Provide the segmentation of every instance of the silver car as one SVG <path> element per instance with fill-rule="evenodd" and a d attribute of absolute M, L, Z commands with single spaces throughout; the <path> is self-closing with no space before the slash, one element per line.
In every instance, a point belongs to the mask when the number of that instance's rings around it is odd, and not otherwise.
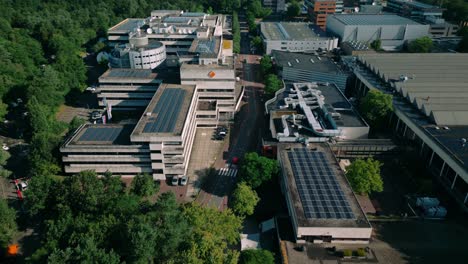
<path fill-rule="evenodd" d="M 181 177 L 180 181 L 180 185 L 185 186 L 186 185 L 188 181 L 188 177 L 184 175 L 185 176 Z"/>
<path fill-rule="evenodd" d="M 179 181 L 179 178 L 177 176 L 173 176 L 171 182 L 171 183 L 173 186 L 177 186 Z"/>

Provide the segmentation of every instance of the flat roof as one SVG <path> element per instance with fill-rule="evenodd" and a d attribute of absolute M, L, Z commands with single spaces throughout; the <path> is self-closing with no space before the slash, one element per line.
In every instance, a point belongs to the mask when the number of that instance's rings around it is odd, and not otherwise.
<path fill-rule="evenodd" d="M 325 144 L 312 144 L 308 147 L 298 144 L 278 144 L 279 160 L 284 172 L 283 177 L 287 186 L 288 195 L 291 200 L 291 204 L 295 211 L 298 227 L 354 227 L 369 228 L 370 225 L 361 208 L 338 163 L 329 147 Z"/>
<path fill-rule="evenodd" d="M 145 19 L 141 18 L 128 18 L 124 20 L 115 25 L 108 30 L 109 31 L 114 31 L 129 32 L 135 29 L 136 28 L 140 27 L 145 24 Z"/>
<path fill-rule="evenodd" d="M 331 106 L 335 112 L 340 114 L 340 119 L 334 119 L 334 121 L 338 127 L 366 127 L 368 126 L 359 114 L 355 111 L 353 107 L 336 85 L 329 83 L 328 85 L 321 83 L 316 82 L 316 87 L 312 88 L 318 90 L 319 90 L 324 98 L 324 107 Z M 286 87 L 285 91 L 281 94 L 279 94 L 275 103 L 268 105 L 268 110 L 273 111 L 277 110 L 285 114 L 289 113 L 287 111 L 285 112 L 283 107 L 285 98 L 289 97 L 290 92 L 294 85 L 294 83 L 286 83 Z M 301 130 L 301 134 L 307 132 L 302 130 Z M 291 128 L 292 130 L 296 130 L 296 128 Z M 295 84 L 301 84 L 300 82 Z M 331 109 L 326 109 L 329 111 Z"/>
<path fill-rule="evenodd" d="M 437 6 L 424 3 L 412 0 L 392 0 L 395 2 L 399 2 L 400 4 L 404 4 L 415 7 L 419 8 L 428 9 L 439 9 L 444 10 L 444 9 Z"/>
<path fill-rule="evenodd" d="M 182 132 L 183 128 L 194 93 L 195 87 L 194 85 L 162 84 L 156 92 L 138 123 L 132 135 L 180 135 Z"/>
<path fill-rule="evenodd" d="M 261 22 L 261 31 L 264 37 L 268 40 L 314 40 L 322 38 L 328 38 L 325 32 L 321 30 L 315 25 L 311 23 L 295 22 Z"/>
<path fill-rule="evenodd" d="M 337 14 L 329 16 L 335 19 L 346 25 L 423 25 L 419 23 L 410 19 L 393 14 Z"/>
<path fill-rule="evenodd" d="M 108 69 L 105 73 L 101 75 L 101 77 L 116 78 L 129 78 L 148 79 L 153 79 L 155 78 L 157 74 L 148 69 L 134 69 L 114 68 L 110 68 L 112 69 Z"/>
<path fill-rule="evenodd" d="M 336 64 L 330 58 L 326 56 L 322 56 L 309 53 L 287 52 L 285 51 L 273 50 L 271 54 L 276 64 L 281 67 L 288 67 L 305 70 L 325 72 L 338 73 L 342 72 Z"/>
<path fill-rule="evenodd" d="M 81 128 L 73 138 L 73 140 L 69 143 L 72 145 L 130 145 L 130 135 L 132 131 L 136 124 L 87 124 Z"/>

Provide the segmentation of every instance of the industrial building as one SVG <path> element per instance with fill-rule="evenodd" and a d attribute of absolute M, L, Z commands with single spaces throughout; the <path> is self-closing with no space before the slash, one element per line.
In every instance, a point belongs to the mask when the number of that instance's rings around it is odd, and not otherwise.
<path fill-rule="evenodd" d="M 311 21 L 313 21 L 315 25 L 319 26 L 323 30 L 325 30 L 327 25 L 327 16 L 333 14 L 339 14 L 343 13 L 344 7 L 344 0 L 305 0 L 304 2 L 308 9 L 309 16 L 311 17 Z"/>
<path fill-rule="evenodd" d="M 447 22 L 443 17 L 443 13 L 446 9 L 441 7 L 420 2 L 412 0 L 387 0 L 386 10 L 398 14 L 402 16 L 408 17 L 421 23 L 429 25 L 429 32 L 431 36 L 436 37 L 454 37 L 459 29 L 458 25 Z"/>
<path fill-rule="evenodd" d="M 273 13 L 280 13 L 286 11 L 286 9 L 285 0 L 263 0 L 262 3 L 264 8 L 269 8 L 271 9 Z"/>
<path fill-rule="evenodd" d="M 332 15 L 328 17 L 327 24 L 327 31 L 332 34 L 339 37 L 341 42 L 350 41 L 358 41 L 368 43 L 378 39 L 382 41 L 382 48 L 385 50 L 396 50 L 401 48 L 405 42 L 429 35 L 429 25 L 424 25 L 410 19 L 396 15 L 390 14 L 345 14 L 341 15 Z"/>
<path fill-rule="evenodd" d="M 327 82 L 336 84 L 340 90 L 345 91 L 347 79 L 350 73 L 345 72 L 338 63 L 332 60 L 327 52 L 317 53 L 294 53 L 274 50 L 271 54 L 272 59 L 276 68 L 278 74 L 285 82 L 318 82 L 325 83 Z"/>
<path fill-rule="evenodd" d="M 112 68 L 99 77 L 99 85 L 96 91 L 98 99 L 99 106 L 104 107 L 111 105 L 114 111 L 125 111 L 138 109 L 143 110 L 148 104 L 154 95 L 154 94 L 162 82 L 157 73 L 153 73 L 151 70 L 145 69 L 134 69 Z"/>
<path fill-rule="evenodd" d="M 468 54 L 452 53 L 430 53 L 428 54 L 372 54 L 360 55 L 355 62 L 351 60 L 350 65 L 355 75 L 354 96 L 358 98 L 362 97 L 371 89 L 377 89 L 383 92 L 393 94 L 394 98 L 393 102 L 394 110 L 388 126 L 402 140 L 409 146 L 413 146 L 437 181 L 448 191 L 464 210 L 468 212 L 468 147 L 466 143 L 468 136 L 468 76 Z"/>
<path fill-rule="evenodd" d="M 311 23 L 274 22 L 262 22 L 260 25 L 261 34 L 266 54 L 270 54 L 272 50 L 278 50 L 294 52 L 316 51 L 320 49 L 325 50 L 332 50 L 338 46 L 338 39 L 334 37 L 330 37 L 324 32 Z"/>
<path fill-rule="evenodd" d="M 65 173 L 73 174 L 85 170 L 93 170 L 100 174 L 110 171 L 115 175 L 128 176 L 133 176 L 140 173 L 148 173 L 155 179 L 164 180 L 168 177 L 178 177 L 185 175 L 190 156 L 197 123 L 195 119 L 197 100 L 195 93 L 195 86 L 188 85 L 162 84 L 152 98 L 140 120 L 136 123 L 106 124 L 87 124 L 80 127 L 65 142 L 60 149 L 64 166 Z"/>
<path fill-rule="evenodd" d="M 372 228 L 357 200 L 345 176 L 333 154 L 326 144 L 312 144 L 308 147 L 298 144 L 278 144 L 278 159 L 281 169 L 280 184 L 282 192 L 285 198 L 295 237 L 297 243 L 307 241 L 317 243 L 369 243 L 372 232 Z"/>
<path fill-rule="evenodd" d="M 274 97 L 265 103 L 265 108 L 270 117 L 270 130 L 272 138 L 280 142 L 299 142 L 303 143 L 318 142 L 327 142 L 331 138 L 340 140 L 347 139 L 351 139 L 368 138 L 369 126 L 353 108 L 351 104 L 337 87 L 331 83 L 316 83 L 287 83 L 284 88 L 278 91 Z"/>

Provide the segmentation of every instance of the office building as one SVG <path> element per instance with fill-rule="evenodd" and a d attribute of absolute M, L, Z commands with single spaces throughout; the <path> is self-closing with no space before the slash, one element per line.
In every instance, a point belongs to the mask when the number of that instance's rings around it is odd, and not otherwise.
<path fill-rule="evenodd" d="M 338 46 L 338 39 L 334 37 L 330 37 L 324 32 L 312 24 L 308 23 L 277 22 L 264 22 L 260 24 L 261 36 L 263 41 L 266 54 L 270 54 L 272 50 L 278 50 L 294 52 L 315 51 L 320 49 L 325 50 L 332 50 Z"/>
<path fill-rule="evenodd" d="M 345 176 L 333 154 L 326 144 L 312 144 L 308 147 L 298 144 L 278 144 L 278 159 L 281 169 L 280 184 L 282 192 L 285 198 L 295 237 L 298 243 L 306 241 L 317 243 L 347 243 L 368 244 L 372 233 L 372 228 L 357 200 Z"/>
<path fill-rule="evenodd" d="M 178 10 L 156 10 L 151 12 L 151 17 L 139 19 L 137 18 L 126 19 L 112 27 L 108 31 L 108 37 L 109 45 L 114 49 L 111 53 L 109 59 L 111 67 L 153 69 L 160 65 L 167 57 L 175 56 L 180 62 L 189 61 L 197 61 L 196 54 L 189 54 L 195 40 L 202 41 L 210 41 L 222 43 L 223 27 L 226 23 L 224 15 L 210 15 L 203 13 L 185 12 Z"/>
<path fill-rule="evenodd" d="M 309 82 L 334 83 L 340 90 L 344 92 L 346 87 L 346 83 L 349 75 L 350 74 L 343 70 L 341 66 L 330 57 L 327 52 L 305 53 L 294 53 L 274 50 L 271 54 L 272 59 L 276 68 L 279 77 L 280 77 L 286 82 Z"/>
<path fill-rule="evenodd" d="M 197 94 L 199 101 L 199 111 L 197 118 L 200 126 L 215 126 L 219 124 L 225 124 L 232 121 L 235 113 L 238 107 L 242 97 L 242 87 L 236 81 L 234 65 L 230 63 L 226 65 L 215 64 L 201 65 L 182 63 L 180 70 L 181 84 L 196 85 L 197 89 Z"/>
<path fill-rule="evenodd" d="M 399 15 L 422 21 L 431 16 L 441 18 L 443 13 L 446 9 L 440 7 L 420 2 L 412 0 L 387 0 L 386 9 L 391 12 L 399 14 Z"/>
<path fill-rule="evenodd" d="M 86 124 L 77 129 L 70 138 L 66 140 L 60 149 L 64 166 L 65 173 L 70 174 L 77 173 L 84 170 L 93 170 L 100 174 L 110 171 L 115 175 L 128 176 L 133 176 L 140 173 L 148 173 L 158 180 L 164 180 L 168 177 L 179 177 L 186 174 L 197 123 L 195 119 L 197 100 L 195 93 L 195 86 L 187 85 L 162 84 L 154 95 L 140 119 L 137 123 L 109 124 Z"/>
<path fill-rule="evenodd" d="M 356 76 L 354 94 L 358 98 L 363 96 L 371 89 L 377 89 L 394 95 L 393 105 L 394 111 L 388 126 L 394 133 L 409 146 L 413 146 L 436 180 L 448 191 L 464 210 L 468 212 L 468 147 L 466 143 L 468 139 L 468 85 L 468 70 L 467 66 L 468 54 L 446 53 L 431 53 L 427 54 L 368 54 L 359 56 L 357 60 L 352 67 Z"/>
<path fill-rule="evenodd" d="M 339 37 L 342 42 L 358 41 L 370 44 L 373 41 L 379 39 L 382 43 L 382 49 L 387 50 L 396 50 L 402 48 L 404 43 L 425 36 L 429 36 L 429 25 L 424 25 L 407 18 L 391 14 L 346 14 L 342 15 L 332 15 L 328 17 L 327 24 L 327 31 L 332 34 Z"/>
<path fill-rule="evenodd" d="M 298 142 L 302 143 L 319 142 L 327 142 L 331 138 L 340 140 L 347 139 L 351 139 L 368 138 L 369 127 L 366 123 L 354 109 L 351 104 L 339 89 L 334 84 L 328 83 L 287 83 L 284 88 L 278 91 L 274 98 L 266 102 L 265 106 L 266 110 L 270 117 L 270 130 L 272 138 L 280 142 Z"/>
<path fill-rule="evenodd" d="M 311 21 L 313 21 L 315 25 L 319 26 L 323 30 L 325 30 L 327 25 L 327 16 L 331 14 L 342 14 L 344 7 L 342 0 L 305 0 L 304 2 L 308 9 L 309 16 L 311 17 Z"/>
<path fill-rule="evenodd" d="M 162 81 L 157 78 L 158 74 L 146 69 L 133 69 L 111 68 L 98 78 L 99 86 L 96 91 L 99 105 L 101 107 L 106 107 L 111 104 L 113 111 L 143 110 L 151 100 Z"/>
<path fill-rule="evenodd" d="M 286 9 L 285 0 L 263 0 L 262 3 L 263 3 L 263 7 L 271 9 L 273 13 L 280 13 L 286 11 Z"/>

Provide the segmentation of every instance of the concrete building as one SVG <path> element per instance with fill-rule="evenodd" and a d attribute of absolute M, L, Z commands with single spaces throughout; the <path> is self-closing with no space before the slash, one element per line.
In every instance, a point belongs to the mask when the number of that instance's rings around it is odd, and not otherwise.
<path fill-rule="evenodd" d="M 111 105 L 114 111 L 143 110 L 149 103 L 162 81 L 156 77 L 158 74 L 154 73 L 150 70 L 136 69 L 131 69 L 111 68 L 99 77 L 99 86 L 96 91 L 98 99 L 99 106 L 104 107 Z"/>
<path fill-rule="evenodd" d="M 325 83 L 327 82 L 336 84 L 340 90 L 344 92 L 346 87 L 346 83 L 349 75 L 350 74 L 342 70 L 341 66 L 329 57 L 328 53 L 324 52 L 312 54 L 306 53 L 294 53 L 273 50 L 271 56 L 279 76 L 286 82 L 318 82 Z"/>
<path fill-rule="evenodd" d="M 81 126 L 74 134 L 65 141 L 60 150 L 65 173 L 70 174 L 74 174 L 86 170 L 93 170 L 100 174 L 104 174 L 107 170 L 117 175 L 126 176 L 133 176 L 140 173 L 152 173 L 148 144 L 132 144 L 130 141 L 130 135 L 135 125 L 135 123 L 130 124 L 96 125 L 89 124 Z"/>
<path fill-rule="evenodd" d="M 151 12 L 151 16 L 143 19 L 126 19 L 112 27 L 108 31 L 108 37 L 109 45 L 115 49 L 111 54 L 110 61 L 112 67 L 150 68 L 152 69 L 158 66 L 168 56 L 175 56 L 182 61 L 187 61 L 198 60 L 194 55 L 190 55 L 189 52 L 195 40 L 205 41 L 210 41 L 215 37 L 222 44 L 223 27 L 226 23 L 224 15 L 210 15 L 203 13 L 185 12 L 178 10 L 156 10 Z"/>
<path fill-rule="evenodd" d="M 358 41 L 368 43 L 370 43 L 375 40 L 380 39 L 382 43 L 382 48 L 386 50 L 393 50 L 400 49 L 404 43 L 424 36 L 429 36 L 429 25 L 424 25 L 404 17 L 390 14 L 380 14 L 376 15 L 370 14 L 347 14 L 345 15 L 332 15 L 328 17 L 327 24 L 327 31 L 332 34 L 339 37 L 341 42 L 350 41 Z"/>
<path fill-rule="evenodd" d="M 285 0 L 263 0 L 263 5 L 265 8 L 269 8 L 271 9 L 273 13 L 280 13 L 286 11 L 286 9 Z"/>
<path fill-rule="evenodd" d="M 281 169 L 280 184 L 282 192 L 285 198 L 295 237 L 298 243 L 305 241 L 317 243 L 369 243 L 372 232 L 372 228 L 358 202 L 337 161 L 326 144 L 314 144 L 309 147 L 305 147 L 301 145 L 278 144 L 278 159 Z"/>
<path fill-rule="evenodd" d="M 436 180 L 448 191 L 464 210 L 468 212 L 468 147 L 466 143 L 468 136 L 468 85 L 468 69 L 467 65 L 468 54 L 446 53 L 431 53 L 427 54 L 368 54 L 359 56 L 357 61 L 351 63 L 356 77 L 355 82 L 354 97 L 362 97 L 371 89 L 377 89 L 394 95 L 394 111 L 388 126 L 407 146 L 413 146 Z"/>
<path fill-rule="evenodd" d="M 298 142 L 302 143 L 317 142 L 326 142 L 331 138 L 340 140 L 347 139 L 351 139 L 368 138 L 369 127 L 366 123 L 353 108 L 351 104 L 342 93 L 334 84 L 326 83 L 293 83 L 291 84 L 286 84 L 285 87 L 277 92 L 274 98 L 266 102 L 265 106 L 266 110 L 270 117 L 270 130 L 272 138 L 280 142 Z"/>
<path fill-rule="evenodd" d="M 133 176 L 140 173 L 148 173 L 158 180 L 164 180 L 168 177 L 178 177 L 185 175 L 190 156 L 197 123 L 195 119 L 196 113 L 197 98 L 195 94 L 195 86 L 185 85 L 163 84 L 154 95 L 138 123 L 122 124 L 103 124 L 95 125 L 87 124 L 82 126 L 67 139 L 60 149 L 64 166 L 65 173 L 72 174 L 85 170 L 95 170 L 99 175 L 109 171 L 116 175 L 127 176 Z"/>
<path fill-rule="evenodd" d="M 234 65 L 230 63 L 225 65 L 217 64 L 200 65 L 183 63 L 180 69 L 181 84 L 193 85 L 197 85 L 197 94 L 199 101 L 199 110 L 197 117 L 200 126 L 215 126 L 221 123 L 231 122 L 233 118 L 242 97 L 242 87 L 236 83 L 236 79 Z"/>
<path fill-rule="evenodd" d="M 308 9 L 309 16 L 311 17 L 311 21 L 313 21 L 315 25 L 319 26 L 321 29 L 325 30 L 327 25 L 327 16 L 331 14 L 342 14 L 344 7 L 343 0 L 305 0 L 304 2 Z"/>
<path fill-rule="evenodd" d="M 152 174 L 154 179 L 164 180 L 168 177 L 178 177 L 186 174 L 197 123 L 195 119 L 196 113 L 197 98 L 195 95 L 195 86 L 191 85 L 180 85 L 164 84 L 159 88 L 137 124 L 130 137 L 131 142 L 139 144 L 144 144 L 149 145 Z"/>
<path fill-rule="evenodd" d="M 260 25 L 261 35 L 264 45 L 266 54 L 270 54 L 272 50 L 278 50 L 294 52 L 315 51 L 319 49 L 326 50 L 332 50 L 338 46 L 338 39 L 334 37 L 330 37 L 324 32 L 312 24 L 308 23 L 275 22 L 262 22 Z"/>
<path fill-rule="evenodd" d="M 425 20 L 428 16 L 433 16 L 441 18 L 443 13 L 446 9 L 440 7 L 420 2 L 412 0 L 387 0 L 386 10 L 399 14 L 403 16 L 412 18 L 418 20 Z"/>

